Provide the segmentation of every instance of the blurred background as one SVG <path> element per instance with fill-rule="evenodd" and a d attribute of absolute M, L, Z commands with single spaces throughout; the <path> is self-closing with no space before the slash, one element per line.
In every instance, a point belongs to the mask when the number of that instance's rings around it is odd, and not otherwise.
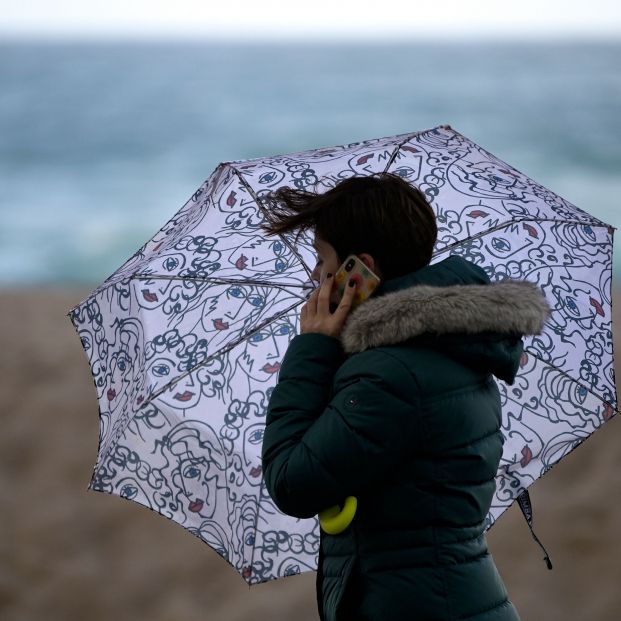
<path fill-rule="evenodd" d="M 98 429 L 96 396 L 86 357 L 66 313 L 137 250 L 184 204 L 220 162 L 298 151 L 417 131 L 446 123 L 540 183 L 612 226 L 621 227 L 621 7 L 612 1 L 592 0 L 588 3 L 524 0 L 514 6 L 486 0 L 475 2 L 387 1 L 379 5 L 321 0 L 298 5 L 282 0 L 206 4 L 197 0 L 84 2 L 32 0 L 26 4 L 0 0 L 0 378 L 3 429 L 0 438 L 0 481 L 4 498 L 0 547 L 0 618 L 8 620 L 63 619 L 243 620 L 258 614 L 271 619 L 317 619 L 314 572 L 248 588 L 242 578 L 213 551 L 172 522 L 121 498 L 86 491 L 97 452 Z M 548 571 L 517 507 L 504 514 L 487 535 L 491 551 L 523 620 L 618 620 L 621 603 L 617 582 L 621 545 L 617 530 L 621 514 L 621 433 L 616 416 L 531 488 L 535 530 L 550 554 L 555 569 Z M 617 303 L 620 253 L 616 252 L 612 285 Z M 618 303 L 613 318 L 615 345 L 619 339 Z"/>

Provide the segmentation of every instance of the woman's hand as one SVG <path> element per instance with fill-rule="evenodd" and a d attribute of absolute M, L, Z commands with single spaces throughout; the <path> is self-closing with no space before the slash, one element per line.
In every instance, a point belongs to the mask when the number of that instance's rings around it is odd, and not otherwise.
<path fill-rule="evenodd" d="M 333 284 L 333 278 L 330 274 L 324 281 L 321 286 L 315 289 L 301 310 L 300 321 L 300 334 L 310 332 L 319 333 L 338 338 L 347 316 L 351 309 L 352 301 L 356 288 L 356 283 L 346 286 L 343 296 L 334 313 L 329 312 L 329 300 Z"/>

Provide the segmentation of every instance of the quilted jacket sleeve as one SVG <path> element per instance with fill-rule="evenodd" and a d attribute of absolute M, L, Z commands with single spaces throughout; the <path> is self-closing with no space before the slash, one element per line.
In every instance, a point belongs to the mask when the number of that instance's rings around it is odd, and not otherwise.
<path fill-rule="evenodd" d="M 263 471 L 267 490 L 279 509 L 289 515 L 301 518 L 311 517 L 328 507 L 342 502 L 345 497 L 386 477 L 408 451 L 415 449 L 418 394 L 411 375 L 399 360 L 380 350 L 370 350 L 357 354 L 346 362 L 339 340 L 319 333 L 304 333 L 293 338 L 281 365 L 279 380 L 270 397 L 262 450 Z M 335 380 L 335 394 L 330 398 L 330 385 Z"/>

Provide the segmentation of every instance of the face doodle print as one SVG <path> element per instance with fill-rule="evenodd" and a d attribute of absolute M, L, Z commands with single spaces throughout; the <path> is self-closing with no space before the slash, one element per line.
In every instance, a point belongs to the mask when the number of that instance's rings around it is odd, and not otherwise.
<path fill-rule="evenodd" d="M 317 518 L 300 521 L 280 513 L 266 491 L 261 472 L 261 449 L 266 410 L 288 344 L 299 331 L 299 308 L 306 302 L 315 256 L 310 232 L 267 239 L 259 225 L 265 222 L 266 194 L 282 186 L 324 192 L 348 177 L 391 171 L 420 188 L 437 214 L 438 238 L 431 263 L 455 253 L 483 268 L 493 282 L 511 278 L 528 279 L 542 288 L 553 312 L 542 334 L 525 337 L 520 370 L 513 386 L 498 380 L 503 415 L 502 428 L 505 441 L 494 500 L 486 522 L 489 528 L 523 490 L 613 415 L 615 399 L 610 308 L 613 229 L 531 179 L 449 127 L 269 157 L 221 163 L 172 218 L 162 228 L 70 314 L 90 364 L 100 410 L 100 444 L 90 488 L 129 498 L 178 522 L 218 551 L 251 584 L 316 568 L 319 539 Z"/>

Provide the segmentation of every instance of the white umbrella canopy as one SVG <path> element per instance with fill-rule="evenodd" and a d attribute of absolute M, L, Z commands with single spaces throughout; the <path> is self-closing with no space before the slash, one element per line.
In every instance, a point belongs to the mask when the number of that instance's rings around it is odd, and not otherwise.
<path fill-rule="evenodd" d="M 432 264 L 456 253 L 484 268 L 493 281 L 514 278 L 531 280 L 541 287 L 553 311 L 541 335 L 524 337 L 524 351 L 514 385 L 498 380 L 502 402 L 504 451 L 497 477 L 497 490 L 486 522 L 487 529 L 520 496 L 524 508 L 527 488 L 617 412 L 611 321 L 612 242 L 615 229 L 548 190 L 446 125 L 428 130 L 290 154 L 221 163 L 174 217 L 126 262 L 68 314 L 81 339 L 94 378 L 100 414 L 99 450 L 89 489 L 129 498 L 175 521 L 213 547 L 251 584 L 316 568 L 319 543 L 318 519 L 301 520 L 281 514 L 270 498 L 261 479 L 261 449 L 266 409 L 287 345 L 298 332 L 299 311 L 312 287 L 313 241 L 308 235 L 268 237 L 263 230 L 266 194 L 284 185 L 322 193 L 345 178 L 387 171 L 397 174 L 424 192 L 437 214 L 438 236 Z"/>

